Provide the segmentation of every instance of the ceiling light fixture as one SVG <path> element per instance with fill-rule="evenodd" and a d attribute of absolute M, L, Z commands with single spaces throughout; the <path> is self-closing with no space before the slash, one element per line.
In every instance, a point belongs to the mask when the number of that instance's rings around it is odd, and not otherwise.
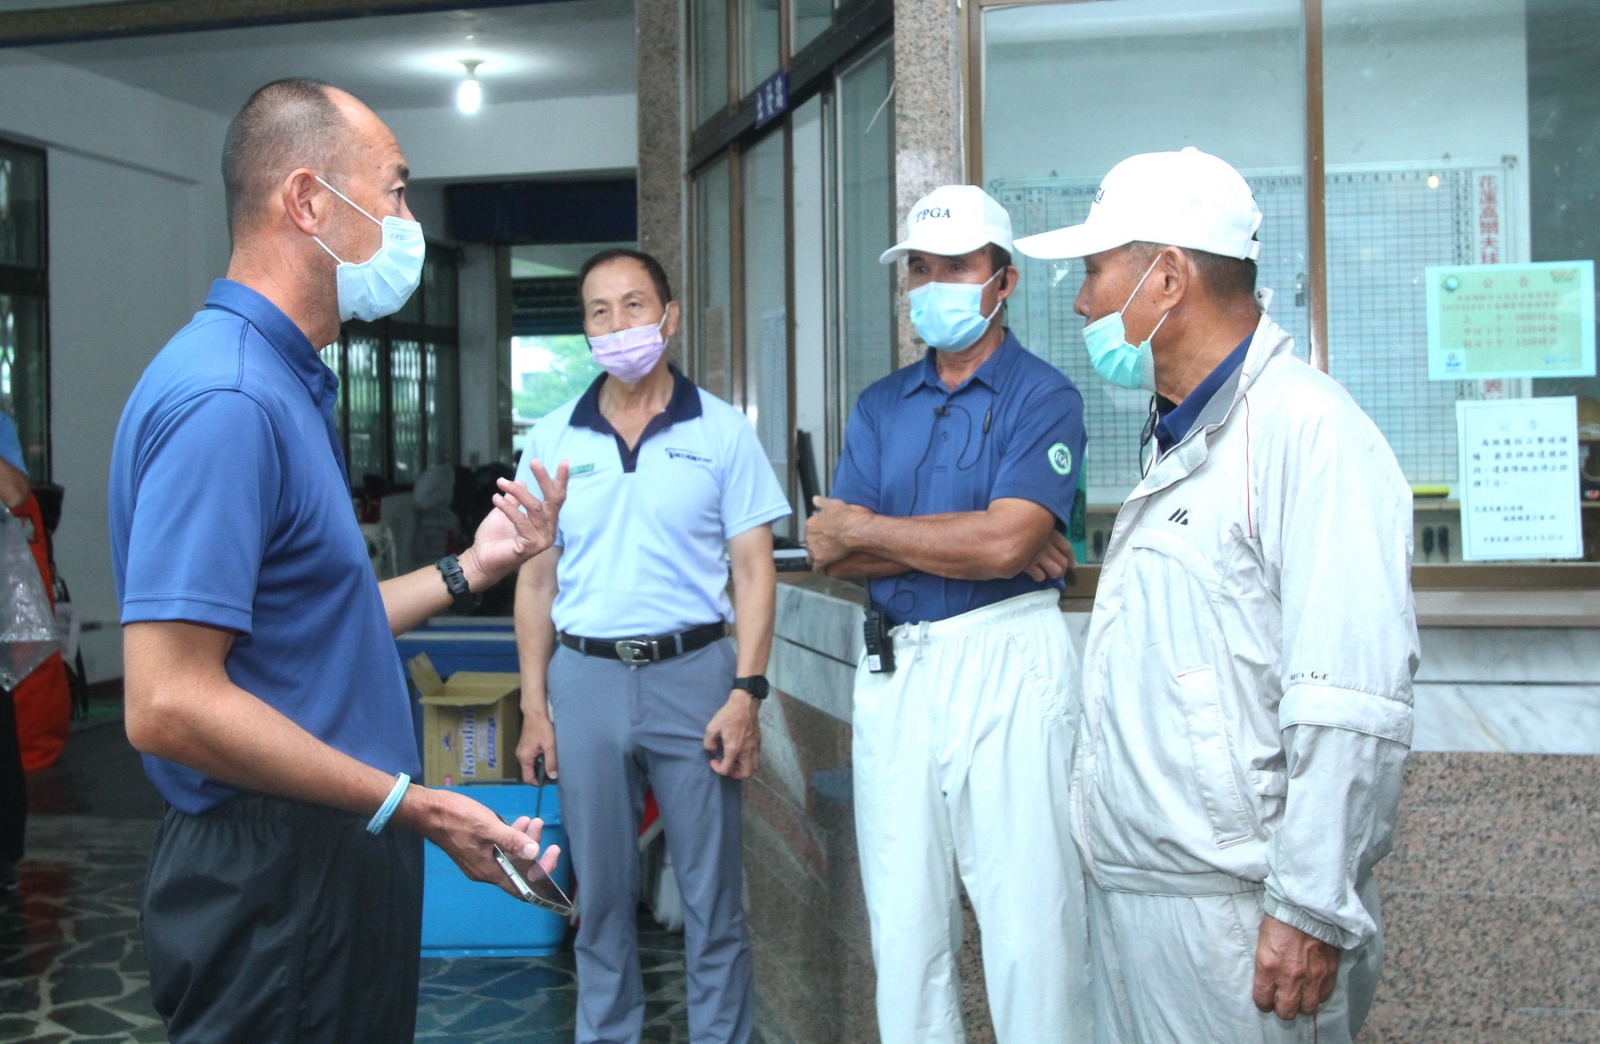
<path fill-rule="evenodd" d="M 456 94 L 456 106 L 462 114 L 471 115 L 477 113 L 482 106 L 482 88 L 475 75 L 476 68 L 481 64 L 480 60 L 467 59 L 459 62 L 465 69 L 465 79 L 459 84 Z"/>

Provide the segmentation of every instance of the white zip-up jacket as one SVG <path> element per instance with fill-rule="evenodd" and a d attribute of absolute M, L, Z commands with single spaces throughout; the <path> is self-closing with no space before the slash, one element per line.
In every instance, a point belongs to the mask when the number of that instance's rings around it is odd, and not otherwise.
<path fill-rule="evenodd" d="M 1384 437 L 1339 384 L 1292 355 L 1292 337 L 1263 315 L 1240 370 L 1212 397 L 1185 438 L 1162 455 L 1119 511 L 1103 565 L 1084 655 L 1084 701 L 1072 795 L 1074 833 L 1096 882 L 1106 889 L 1170 895 L 1224 894 L 1264 888 L 1267 913 L 1342 949 L 1363 945 L 1378 935 L 1378 925 L 1359 894 L 1373 865 L 1388 852 L 1412 727 L 1412 679 L 1419 657 L 1410 575 L 1412 532 L 1411 491 Z"/>

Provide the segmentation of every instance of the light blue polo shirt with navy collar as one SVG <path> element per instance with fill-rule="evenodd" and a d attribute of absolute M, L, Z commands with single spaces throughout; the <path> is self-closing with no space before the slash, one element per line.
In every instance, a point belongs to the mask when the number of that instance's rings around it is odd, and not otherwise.
<path fill-rule="evenodd" d="M 788 515 L 792 509 L 747 417 L 740 410 L 700 389 L 673 367 L 674 390 L 666 409 L 651 420 L 631 450 L 599 410 L 603 374 L 580 396 L 546 415 L 530 430 L 516 477 L 538 495 L 530 463 L 540 459 L 552 473 L 563 459 L 570 467 L 568 494 L 558 520 L 558 593 L 551 613 L 556 629 L 594 639 L 672 634 L 701 625 L 733 620 L 726 543 L 737 535 Z"/>

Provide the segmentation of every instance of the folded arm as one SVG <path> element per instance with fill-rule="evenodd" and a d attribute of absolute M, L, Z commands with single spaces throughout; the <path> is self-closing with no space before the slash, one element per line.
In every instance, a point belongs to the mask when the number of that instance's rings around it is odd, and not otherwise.
<path fill-rule="evenodd" d="M 1056 522 L 1053 514 L 1039 504 L 1018 498 L 995 499 L 986 510 L 905 517 L 885 516 L 829 498 L 818 498 L 819 511 L 807 522 L 807 543 L 814 561 L 827 575 L 853 577 L 894 574 L 876 571 L 897 565 L 895 572 L 917 571 L 953 579 L 980 580 L 1011 578 L 1022 572 L 1049 543 Z"/>

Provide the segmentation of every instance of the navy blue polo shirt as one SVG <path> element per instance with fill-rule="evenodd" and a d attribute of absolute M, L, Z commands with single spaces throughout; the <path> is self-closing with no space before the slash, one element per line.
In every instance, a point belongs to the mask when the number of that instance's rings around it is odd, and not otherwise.
<path fill-rule="evenodd" d="M 407 691 L 379 590 L 354 513 L 333 416 L 338 382 L 299 328 L 268 299 L 237 282 L 217 280 L 202 311 L 164 347 L 144 372 L 121 416 L 112 453 L 109 510 L 114 576 L 124 625 L 146 621 L 191 621 L 236 633 L 225 667 L 231 680 L 334 748 L 389 773 L 420 771 Z M 182 765 L 146 756 L 145 770 L 168 803 L 186 813 L 201 814 L 239 791 Z"/>
<path fill-rule="evenodd" d="M 1254 334 L 1248 336 L 1180 403 L 1175 405 L 1161 397 L 1157 397 L 1157 411 L 1160 416 L 1154 430 L 1159 452 L 1164 453 L 1185 438 L 1196 420 L 1218 391 L 1242 365 Z"/>
<path fill-rule="evenodd" d="M 860 395 L 847 428 L 831 496 L 880 514 L 901 517 L 984 510 L 997 498 L 1019 498 L 1037 503 L 1054 513 L 1059 529 L 1070 519 L 1086 443 L 1081 394 L 1070 379 L 1030 352 L 1008 330 L 1001 345 L 968 380 L 952 391 L 940 381 L 932 349 L 923 360 L 875 382 Z M 913 572 L 870 581 L 871 600 L 897 623 L 943 620 L 1021 594 L 1063 586 L 1062 581 L 1035 581 L 1025 573 L 1009 579 L 966 581 Z"/>

